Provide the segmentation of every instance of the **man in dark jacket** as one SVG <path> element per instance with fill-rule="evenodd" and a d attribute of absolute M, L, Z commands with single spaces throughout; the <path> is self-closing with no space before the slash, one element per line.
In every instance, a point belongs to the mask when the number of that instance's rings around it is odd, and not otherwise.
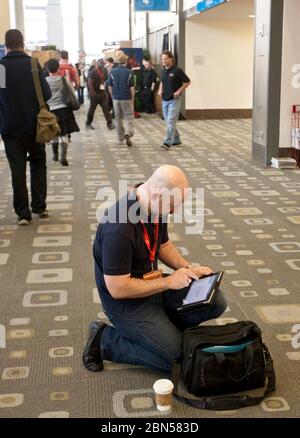
<path fill-rule="evenodd" d="M 34 86 L 31 64 L 31 58 L 25 54 L 23 35 L 17 30 L 10 30 L 6 33 L 5 40 L 7 55 L 0 62 L 1 69 L 5 71 L 6 81 L 5 88 L 0 88 L 0 132 L 5 145 L 5 149 L 11 170 L 14 199 L 14 208 L 18 218 L 19 225 L 28 225 L 32 218 L 32 212 L 42 217 L 47 217 L 48 213 L 46 209 L 47 185 L 47 174 L 45 144 L 36 144 L 36 135 L 37 115 L 39 111 L 39 106 Z M 32 203 L 30 211 L 26 181 L 26 167 L 27 159 L 30 163 Z M 51 92 L 40 67 L 40 80 L 45 102 L 51 98 Z"/>
<path fill-rule="evenodd" d="M 112 121 L 112 117 L 109 111 L 109 104 L 107 95 L 106 90 L 106 86 L 107 74 L 102 60 L 98 60 L 96 67 L 90 72 L 88 80 L 88 86 L 90 98 L 90 107 L 88 112 L 86 124 L 86 128 L 94 130 L 95 129 L 92 124 L 94 117 L 94 115 L 98 105 L 102 108 L 103 113 L 106 120 L 108 129 L 111 130 L 115 128 Z"/>
<path fill-rule="evenodd" d="M 142 92 L 142 98 L 144 110 L 148 113 L 155 113 L 156 111 L 154 99 L 154 94 L 157 83 L 158 78 L 156 72 L 150 59 L 144 57 L 143 62 L 143 69 Z"/>

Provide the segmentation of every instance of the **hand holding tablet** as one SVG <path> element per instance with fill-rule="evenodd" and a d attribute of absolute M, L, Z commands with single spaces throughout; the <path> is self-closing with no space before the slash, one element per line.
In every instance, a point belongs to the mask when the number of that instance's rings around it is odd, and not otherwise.
<path fill-rule="evenodd" d="M 218 290 L 223 276 L 223 272 L 221 272 L 199 279 L 201 280 L 193 281 L 191 284 L 184 299 L 181 307 L 177 309 L 180 312 L 184 312 L 190 310 L 194 310 L 200 308 L 205 305 L 208 305 L 212 303 L 216 293 Z"/>

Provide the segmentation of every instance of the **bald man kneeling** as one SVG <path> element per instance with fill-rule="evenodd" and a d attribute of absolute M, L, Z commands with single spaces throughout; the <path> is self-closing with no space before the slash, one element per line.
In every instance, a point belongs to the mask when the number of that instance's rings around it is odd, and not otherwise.
<path fill-rule="evenodd" d="M 190 327 L 196 326 L 205 321 L 217 318 L 223 314 L 227 307 L 225 299 L 221 291 L 212 305 L 180 315 L 177 310 L 181 305 L 191 281 L 213 273 L 209 267 L 192 267 L 189 261 L 185 260 L 169 238 L 167 217 L 181 207 L 185 201 L 189 184 L 182 170 L 173 166 L 163 166 L 157 170 L 147 182 L 136 187 L 108 211 L 99 227 L 94 245 L 96 281 L 103 308 L 113 326 L 98 322 L 91 323 L 89 337 L 83 355 L 83 363 L 89 371 L 98 372 L 103 370 L 103 360 L 145 366 L 166 373 L 171 372 L 173 362 L 180 357 L 182 332 Z M 158 269 L 158 260 L 174 270 L 172 275 L 164 277 Z M 170 190 L 169 202 L 163 202 Z"/>

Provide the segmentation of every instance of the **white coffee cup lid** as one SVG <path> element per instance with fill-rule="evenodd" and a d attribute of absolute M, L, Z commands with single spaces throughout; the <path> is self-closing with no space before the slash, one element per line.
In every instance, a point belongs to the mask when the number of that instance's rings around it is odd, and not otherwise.
<path fill-rule="evenodd" d="M 174 384 L 169 380 L 158 380 L 154 385 L 153 387 L 154 391 L 158 394 L 167 394 L 172 392 L 174 388 Z"/>

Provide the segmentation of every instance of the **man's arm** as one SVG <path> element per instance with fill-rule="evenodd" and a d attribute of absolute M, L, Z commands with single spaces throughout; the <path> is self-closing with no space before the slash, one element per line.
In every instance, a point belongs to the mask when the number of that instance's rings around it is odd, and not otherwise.
<path fill-rule="evenodd" d="M 152 82 L 151 91 L 154 92 L 157 84 L 157 75 L 154 69 L 153 68 L 152 78 Z"/>
<path fill-rule="evenodd" d="M 90 77 L 88 80 L 88 86 L 90 97 L 94 97 L 96 96 L 96 92 L 94 86 L 94 80 Z"/>
<path fill-rule="evenodd" d="M 161 98 L 163 94 L 163 84 L 161 80 L 158 92 L 158 94 Z"/>
<path fill-rule="evenodd" d="M 160 251 L 159 256 L 160 261 L 172 269 L 177 270 L 181 268 L 188 268 L 199 278 L 209 275 L 213 274 L 214 271 L 208 267 L 193 267 L 190 262 L 183 258 L 179 251 L 171 241 L 169 241 L 160 247 Z"/>
<path fill-rule="evenodd" d="M 80 80 L 79 75 L 77 71 L 76 67 L 72 67 L 71 73 L 72 77 L 72 82 L 73 80 L 74 87 L 76 91 L 79 89 L 80 85 Z"/>
<path fill-rule="evenodd" d="M 162 245 L 161 244 L 159 255 L 159 260 L 167 266 L 171 268 L 172 269 L 177 270 L 181 268 L 185 268 L 190 265 L 190 262 L 183 258 L 179 251 L 171 241 L 168 241 L 168 242 Z"/>
<path fill-rule="evenodd" d="M 131 92 L 132 100 L 134 103 L 135 97 L 135 91 L 136 93 L 135 87 L 132 87 L 130 88 Z"/>
<path fill-rule="evenodd" d="M 49 101 L 52 95 L 52 93 L 49 85 L 48 82 L 44 76 L 42 72 L 42 69 L 39 63 L 38 65 L 39 75 L 42 91 L 45 101 L 45 102 Z"/>
<path fill-rule="evenodd" d="M 165 278 L 161 278 L 153 280 L 143 280 L 131 278 L 131 275 L 121 276 L 109 276 L 105 275 L 104 277 L 107 288 L 113 298 L 117 300 L 130 299 L 139 299 L 149 297 L 163 292 L 167 290 L 180 290 L 189 286 L 192 280 L 197 280 L 198 278 L 192 271 L 185 269 L 180 269 L 170 276 Z"/>
<path fill-rule="evenodd" d="M 189 82 L 183 83 L 183 84 L 174 94 L 174 98 L 176 98 L 180 97 L 187 88 L 191 85 L 191 81 Z"/>

